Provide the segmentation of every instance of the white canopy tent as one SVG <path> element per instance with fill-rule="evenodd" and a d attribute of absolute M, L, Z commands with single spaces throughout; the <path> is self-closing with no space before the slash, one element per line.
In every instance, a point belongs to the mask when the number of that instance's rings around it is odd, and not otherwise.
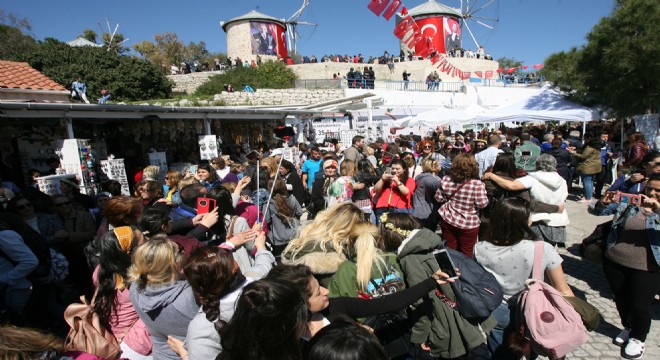
<path fill-rule="evenodd" d="M 479 105 L 473 104 L 464 108 L 449 108 L 443 107 L 420 113 L 415 116 L 411 116 L 401 119 L 400 126 L 403 127 L 440 127 L 444 126 L 459 127 L 469 124 L 479 116 L 477 115 L 484 113 L 485 109 Z"/>
<path fill-rule="evenodd" d="M 524 100 L 500 107 L 478 116 L 473 122 L 478 124 L 489 123 L 516 122 L 543 121 L 577 121 L 585 123 L 594 119 L 594 111 L 587 107 L 582 106 L 567 100 L 563 94 L 557 90 L 551 87 L 546 85 L 536 94 Z"/>

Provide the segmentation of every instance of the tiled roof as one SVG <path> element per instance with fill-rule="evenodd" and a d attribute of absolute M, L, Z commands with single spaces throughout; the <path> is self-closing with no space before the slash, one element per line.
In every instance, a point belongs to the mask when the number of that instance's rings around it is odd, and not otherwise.
<path fill-rule="evenodd" d="M 0 88 L 19 89 L 48 90 L 66 91 L 67 89 L 49 78 L 40 72 L 33 68 L 27 62 L 16 62 L 0 60 Z"/>
<path fill-rule="evenodd" d="M 239 21 L 244 20 L 264 20 L 268 22 L 275 22 L 284 25 L 286 20 L 280 19 L 266 15 L 255 10 L 251 11 L 242 15 L 220 23 L 222 28 L 226 33 L 227 29 L 226 28 L 228 24 Z"/>

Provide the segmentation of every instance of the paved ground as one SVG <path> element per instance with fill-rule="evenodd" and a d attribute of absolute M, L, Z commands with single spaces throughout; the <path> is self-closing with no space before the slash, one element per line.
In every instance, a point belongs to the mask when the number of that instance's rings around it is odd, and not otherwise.
<path fill-rule="evenodd" d="M 598 224 L 608 221 L 611 217 L 600 217 L 591 215 L 587 211 L 587 205 L 568 200 L 567 207 L 571 223 L 568 227 L 568 240 L 566 249 L 559 249 L 559 253 L 564 258 L 563 268 L 568 281 L 576 295 L 585 298 L 600 310 L 604 320 L 596 330 L 590 333 L 590 340 L 578 350 L 569 355 L 567 359 L 621 359 L 620 348 L 612 344 L 612 338 L 621 330 L 621 326 L 608 284 L 600 267 L 580 257 L 578 251 L 578 247 L 584 237 L 588 236 Z M 656 301 L 652 310 L 653 320 L 651 330 L 647 338 L 644 359 L 660 359 L 660 302 Z"/>

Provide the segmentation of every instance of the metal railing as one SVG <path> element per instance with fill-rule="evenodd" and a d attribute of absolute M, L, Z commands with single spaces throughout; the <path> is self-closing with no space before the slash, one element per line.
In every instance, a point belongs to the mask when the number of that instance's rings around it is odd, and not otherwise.
<path fill-rule="evenodd" d="M 464 84 L 461 82 L 432 82 L 428 83 L 425 81 L 384 81 L 384 83 L 386 90 L 401 91 L 417 91 L 440 92 L 462 92 L 464 88 Z"/>

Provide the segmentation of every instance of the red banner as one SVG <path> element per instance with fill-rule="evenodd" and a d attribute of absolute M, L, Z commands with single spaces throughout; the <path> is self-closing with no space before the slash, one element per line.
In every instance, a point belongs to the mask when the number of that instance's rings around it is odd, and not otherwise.
<path fill-rule="evenodd" d="M 537 64 L 533 65 L 534 70 L 535 69 L 539 69 L 544 67 L 544 65 L 542 64 Z"/>
<path fill-rule="evenodd" d="M 493 71 L 491 70 L 489 70 L 485 72 L 485 77 L 488 78 L 492 78 L 493 76 Z"/>
<path fill-rule="evenodd" d="M 475 71 L 475 75 L 480 78 L 484 77 L 481 75 L 483 74 L 482 71 Z"/>

